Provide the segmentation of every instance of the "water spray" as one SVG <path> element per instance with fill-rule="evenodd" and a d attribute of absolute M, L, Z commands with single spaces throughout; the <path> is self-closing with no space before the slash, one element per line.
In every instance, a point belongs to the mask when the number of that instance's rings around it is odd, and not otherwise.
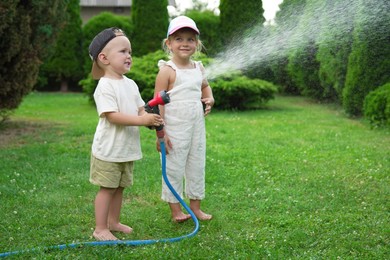
<path fill-rule="evenodd" d="M 161 153 L 161 160 L 162 176 L 167 186 L 179 202 L 190 215 L 195 224 L 195 228 L 191 233 L 178 237 L 157 239 L 143 240 L 123 240 L 101 241 L 84 242 L 58 245 L 53 246 L 41 247 L 23 250 L 0 253 L 0 258 L 10 256 L 41 251 L 60 250 L 72 248 L 80 248 L 90 246 L 111 246 L 116 245 L 135 246 L 148 245 L 158 243 L 178 242 L 183 239 L 195 236 L 199 229 L 199 221 L 193 212 L 171 185 L 166 173 L 166 151 L 164 137 L 163 125 L 156 128 L 156 133 L 160 143 Z M 159 114 L 158 105 L 164 105 L 170 102 L 169 95 L 165 91 L 161 91 L 150 101 L 145 106 L 145 110 L 149 113 Z"/>
<path fill-rule="evenodd" d="M 309 12 L 313 15 L 303 17 L 304 5 L 294 4 L 294 8 L 291 12 L 286 14 L 273 25 L 256 24 L 252 26 L 244 32 L 237 33 L 226 46 L 223 50 L 218 53 L 213 61 L 207 66 L 206 71 L 207 77 L 210 81 L 224 74 L 230 74 L 235 71 L 245 71 L 251 69 L 255 66 L 263 64 L 268 64 L 280 58 L 286 57 L 291 52 L 298 49 L 308 41 L 325 44 L 333 44 L 341 35 L 350 34 L 354 28 L 355 16 L 365 3 L 364 1 L 346 0 L 334 1 L 330 4 L 326 0 L 327 6 L 310 6 Z M 376 21 L 372 21 L 372 30 L 378 30 L 377 24 L 386 19 L 383 17 L 375 17 Z M 326 27 L 334 28 L 336 34 L 321 34 L 322 29 Z M 376 4 L 378 9 L 387 7 L 385 1 L 381 0 Z M 312 3 L 307 1 L 306 6 Z"/>

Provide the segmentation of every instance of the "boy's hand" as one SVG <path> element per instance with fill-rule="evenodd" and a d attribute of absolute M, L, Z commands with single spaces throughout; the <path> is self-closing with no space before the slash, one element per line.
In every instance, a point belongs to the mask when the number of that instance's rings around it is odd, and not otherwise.
<path fill-rule="evenodd" d="M 164 122 L 160 115 L 151 113 L 146 113 L 141 116 L 143 120 L 143 124 L 141 125 L 148 126 L 159 126 L 164 124 Z"/>

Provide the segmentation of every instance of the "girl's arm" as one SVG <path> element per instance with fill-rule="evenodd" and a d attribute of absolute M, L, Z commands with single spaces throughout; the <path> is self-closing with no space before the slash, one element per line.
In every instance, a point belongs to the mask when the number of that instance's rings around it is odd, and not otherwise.
<path fill-rule="evenodd" d="M 211 112 L 211 108 L 212 108 L 215 102 L 213 95 L 212 90 L 206 78 L 204 78 L 202 82 L 202 86 L 201 88 L 202 94 L 201 101 L 206 104 L 205 111 L 205 116 Z M 201 64 L 201 67 L 200 67 L 203 74 L 204 75 L 205 75 L 205 71 L 203 66 Z"/>
<path fill-rule="evenodd" d="M 162 67 L 161 67 L 158 74 L 157 75 L 155 83 L 155 89 L 154 93 L 155 95 L 161 91 L 163 90 L 168 91 L 172 89 L 174 80 L 171 79 L 175 77 L 175 71 L 169 66 L 164 66 Z M 172 147 L 172 144 L 168 136 L 165 133 L 165 143 L 167 148 L 166 150 L 167 155 Z M 162 118 L 163 120 L 164 118 L 164 106 L 159 106 L 160 114 Z M 156 146 L 158 151 L 162 151 L 160 149 L 160 145 L 159 141 L 157 141 Z"/>

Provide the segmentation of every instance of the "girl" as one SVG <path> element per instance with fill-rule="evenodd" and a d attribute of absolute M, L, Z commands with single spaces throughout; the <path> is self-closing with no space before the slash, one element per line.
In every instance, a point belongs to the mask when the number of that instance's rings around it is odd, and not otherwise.
<path fill-rule="evenodd" d="M 179 16 L 171 21 L 168 28 L 167 37 L 163 42 L 164 48 L 170 55 L 170 60 L 166 62 L 161 60 L 158 65 L 160 69 L 155 82 L 155 94 L 165 89 L 170 96 L 170 103 L 160 107 L 161 114 L 165 123 L 165 142 L 167 149 L 166 165 L 167 175 L 173 187 L 179 194 L 183 195 L 183 180 L 185 177 L 185 192 L 190 201 L 190 207 L 199 220 L 210 220 L 212 215 L 207 214 L 200 209 L 200 205 L 205 196 L 205 164 L 206 148 L 205 125 L 204 116 L 209 114 L 214 103 L 212 91 L 205 76 L 204 68 L 201 62 L 194 61 L 190 58 L 202 47 L 199 37 L 199 31 L 194 21 L 186 16 Z M 178 201 L 163 181 L 162 194 L 162 199 L 169 203 L 173 221 L 182 222 L 190 218 L 190 214 L 184 214 Z M 160 152 L 159 141 L 156 147 Z M 202 102 L 204 103 L 206 109 L 203 109 Z"/>

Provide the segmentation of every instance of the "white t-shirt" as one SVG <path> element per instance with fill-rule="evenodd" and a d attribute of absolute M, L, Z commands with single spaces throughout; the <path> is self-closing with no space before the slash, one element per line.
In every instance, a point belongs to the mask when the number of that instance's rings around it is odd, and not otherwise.
<path fill-rule="evenodd" d="M 117 80 L 106 78 L 101 78 L 94 93 L 94 98 L 99 116 L 99 120 L 94 137 L 92 148 L 92 154 L 98 159 L 111 162 L 122 162 L 138 160 L 142 158 L 140 141 L 139 126 L 125 126 L 113 124 L 108 121 L 104 114 L 106 112 L 119 112 L 132 115 L 138 115 L 139 107 L 143 107 L 145 103 L 141 98 L 138 87 L 134 81 L 124 76 L 123 79 Z"/>

